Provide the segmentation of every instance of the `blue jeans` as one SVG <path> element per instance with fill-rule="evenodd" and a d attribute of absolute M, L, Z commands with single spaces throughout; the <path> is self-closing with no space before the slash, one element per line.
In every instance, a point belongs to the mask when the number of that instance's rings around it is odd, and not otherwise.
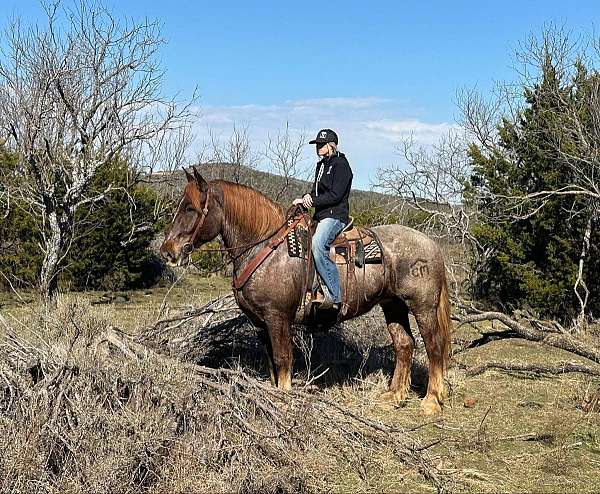
<path fill-rule="evenodd" d="M 334 218 L 324 218 L 318 222 L 315 233 L 312 239 L 312 253 L 317 271 L 323 280 L 331 296 L 334 303 L 341 303 L 341 295 L 339 275 L 335 262 L 331 260 L 329 256 L 330 246 L 335 238 L 345 226 L 343 222 Z"/>

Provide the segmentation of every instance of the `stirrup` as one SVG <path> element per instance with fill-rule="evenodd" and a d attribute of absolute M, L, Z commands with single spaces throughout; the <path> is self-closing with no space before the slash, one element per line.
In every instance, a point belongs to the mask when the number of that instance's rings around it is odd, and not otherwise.
<path fill-rule="evenodd" d="M 329 297 L 323 297 L 312 301 L 319 310 L 340 310 L 341 303 L 336 303 Z"/>

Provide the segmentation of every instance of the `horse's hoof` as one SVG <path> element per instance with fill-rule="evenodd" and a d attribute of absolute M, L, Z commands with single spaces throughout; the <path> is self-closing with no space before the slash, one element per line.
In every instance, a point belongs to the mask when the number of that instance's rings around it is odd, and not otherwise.
<path fill-rule="evenodd" d="M 393 404 L 397 406 L 401 405 L 406 401 L 407 397 L 407 393 L 400 391 L 388 391 L 380 395 L 380 401 Z"/>
<path fill-rule="evenodd" d="M 421 404 L 421 408 L 423 415 L 428 416 L 432 416 L 437 415 L 442 413 L 442 409 L 438 401 L 435 397 L 431 396 L 426 396 L 423 400 Z"/>
<path fill-rule="evenodd" d="M 292 388 L 292 383 L 291 378 L 287 379 L 280 379 L 277 386 L 279 390 L 284 391 L 290 391 Z"/>

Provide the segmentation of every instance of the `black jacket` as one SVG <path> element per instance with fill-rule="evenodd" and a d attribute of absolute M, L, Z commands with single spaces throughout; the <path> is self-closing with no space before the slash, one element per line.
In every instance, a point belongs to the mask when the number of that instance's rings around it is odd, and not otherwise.
<path fill-rule="evenodd" d="M 314 219 L 318 221 L 324 218 L 330 217 L 338 219 L 347 224 L 348 220 L 349 208 L 348 199 L 351 188 L 353 175 L 349 164 L 344 154 L 337 152 L 330 157 L 325 157 L 319 161 L 317 165 L 313 187 L 310 193 L 315 210 Z"/>

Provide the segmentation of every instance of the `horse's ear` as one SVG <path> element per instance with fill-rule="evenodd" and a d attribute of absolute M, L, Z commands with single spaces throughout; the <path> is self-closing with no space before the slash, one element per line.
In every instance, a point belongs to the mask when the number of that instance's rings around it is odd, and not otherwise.
<path fill-rule="evenodd" d="M 208 184 L 206 181 L 200 174 L 197 170 L 195 166 L 193 167 L 192 167 L 195 179 L 198 185 L 201 192 L 206 192 L 208 189 Z"/>
<path fill-rule="evenodd" d="M 186 178 L 189 184 L 190 181 L 191 182 L 195 180 L 194 176 L 187 171 L 185 167 L 183 167 L 184 173 L 185 171 Z"/>

